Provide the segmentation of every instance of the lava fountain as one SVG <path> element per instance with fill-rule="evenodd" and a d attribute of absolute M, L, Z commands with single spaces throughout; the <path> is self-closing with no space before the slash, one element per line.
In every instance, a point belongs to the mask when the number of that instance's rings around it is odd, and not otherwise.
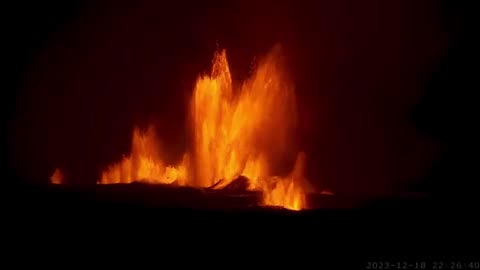
<path fill-rule="evenodd" d="M 143 131 L 138 128 L 133 129 L 131 153 L 102 172 L 99 184 L 128 183 L 135 181 L 169 184 L 173 183 L 184 186 L 220 189 L 241 176 L 248 178 L 248 189 L 261 191 L 263 195 L 263 204 L 295 210 L 306 208 L 304 167 L 306 156 L 302 153 L 293 153 L 296 157 L 292 171 L 286 175 L 278 175 L 274 165 L 280 156 L 292 155 L 293 135 L 295 131 L 297 116 L 295 92 L 293 85 L 286 77 L 280 46 L 276 46 L 259 62 L 249 78 L 238 86 L 233 85 L 229 66 L 225 50 L 217 51 L 214 56 L 210 74 L 198 76 L 189 106 L 189 124 L 192 141 L 192 146 L 177 165 L 166 165 L 153 128 Z"/>

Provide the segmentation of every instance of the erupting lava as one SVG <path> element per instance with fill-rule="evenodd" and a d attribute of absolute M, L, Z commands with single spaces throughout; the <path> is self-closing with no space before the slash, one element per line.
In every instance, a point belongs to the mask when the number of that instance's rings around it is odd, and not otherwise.
<path fill-rule="evenodd" d="M 61 169 L 56 168 L 53 174 L 50 178 L 51 183 L 54 184 L 61 184 L 63 180 L 63 176 L 64 178 L 62 171 L 59 170 Z"/>
<path fill-rule="evenodd" d="M 187 180 L 186 165 L 188 165 L 188 155 L 185 155 L 182 164 L 176 167 L 170 166 L 166 166 L 162 160 L 159 147 L 153 126 L 150 126 L 146 132 L 142 132 L 139 128 L 135 128 L 133 133 L 131 153 L 129 157 L 123 157 L 121 162 L 111 165 L 107 170 L 103 172 L 99 184 L 130 183 L 136 181 L 151 183 L 163 183 L 167 184 L 176 181 L 181 185 L 185 185 Z"/>
<path fill-rule="evenodd" d="M 238 177 L 243 176 L 249 179 L 248 189 L 263 191 L 263 204 L 277 206 L 298 210 L 306 207 L 305 196 L 303 188 L 305 181 L 303 174 L 305 163 L 305 156 L 302 152 L 298 154 L 291 173 L 286 176 L 276 176 L 274 165 L 282 157 L 292 154 L 291 146 L 293 141 L 292 135 L 296 124 L 296 100 L 293 86 L 283 73 L 280 48 L 276 46 L 258 65 L 251 77 L 238 87 L 233 85 L 225 51 L 215 52 L 211 74 L 198 79 L 190 102 L 190 124 L 192 139 L 192 148 L 177 166 L 166 166 L 164 162 L 152 128 L 144 132 L 135 127 L 133 134 L 131 153 L 102 173 L 99 184 L 126 183 L 137 181 L 144 181 L 150 183 L 174 183 L 185 186 L 222 188 Z"/>

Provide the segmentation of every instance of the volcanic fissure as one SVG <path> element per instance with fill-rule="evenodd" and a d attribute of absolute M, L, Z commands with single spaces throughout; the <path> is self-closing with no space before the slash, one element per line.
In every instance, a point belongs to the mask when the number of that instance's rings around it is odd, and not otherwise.
<path fill-rule="evenodd" d="M 281 47 L 276 45 L 265 57 L 258 62 L 250 77 L 237 86 L 233 85 L 226 50 L 215 51 L 210 74 L 198 76 L 190 101 L 188 111 L 192 147 L 185 152 L 182 159 L 176 164 L 167 164 L 153 126 L 144 130 L 134 127 L 130 153 L 103 170 L 97 184 L 112 184 L 142 182 L 153 184 L 167 184 L 213 190 L 232 189 L 240 191 L 257 191 L 262 194 L 261 205 L 276 206 L 294 210 L 307 209 L 306 196 L 306 187 L 307 181 L 304 175 L 306 158 L 305 153 L 292 150 L 295 143 L 294 135 L 297 122 L 297 109 L 294 85 L 286 75 Z M 280 157 L 288 156 L 295 161 L 289 173 L 279 174 L 274 164 Z M 53 183 L 60 184 L 63 177 L 58 168 L 51 179 Z"/>

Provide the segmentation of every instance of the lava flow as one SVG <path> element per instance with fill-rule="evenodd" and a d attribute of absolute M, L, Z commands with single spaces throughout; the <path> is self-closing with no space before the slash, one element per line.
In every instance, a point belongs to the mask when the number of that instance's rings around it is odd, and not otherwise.
<path fill-rule="evenodd" d="M 295 94 L 293 86 L 286 78 L 283 68 L 280 47 L 275 47 L 257 66 L 251 77 L 238 86 L 233 85 L 225 50 L 215 52 L 211 74 L 198 77 L 190 102 L 189 124 L 192 140 L 192 149 L 185 154 L 181 162 L 174 166 L 166 166 L 152 127 L 145 131 L 135 128 L 133 133 L 131 154 L 106 169 L 102 174 L 99 184 L 128 183 L 135 181 L 144 181 L 150 183 L 175 183 L 183 186 L 223 188 L 241 175 L 249 179 L 248 189 L 262 191 L 264 205 L 279 206 L 297 211 L 306 207 L 304 187 L 305 181 L 304 177 L 305 155 L 298 152 L 292 171 L 285 176 L 277 175 L 275 165 L 281 156 L 292 155 L 293 134 L 295 129 L 297 115 Z"/>

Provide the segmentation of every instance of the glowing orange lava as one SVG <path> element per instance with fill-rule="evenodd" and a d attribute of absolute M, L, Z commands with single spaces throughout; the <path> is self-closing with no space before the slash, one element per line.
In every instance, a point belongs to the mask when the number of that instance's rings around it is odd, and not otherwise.
<path fill-rule="evenodd" d="M 56 168 L 53 174 L 50 178 L 50 182 L 53 184 L 62 184 L 64 176 L 61 170 L 57 168 Z"/>
<path fill-rule="evenodd" d="M 142 132 L 139 128 L 134 128 L 131 151 L 130 155 L 125 157 L 119 162 L 110 166 L 108 169 L 103 172 L 99 184 L 130 183 L 134 181 L 152 183 L 162 183 L 167 184 L 177 181 L 181 184 L 186 184 L 187 175 L 185 166 L 183 164 L 176 167 L 165 165 L 161 158 L 159 146 L 153 127 L 149 127 L 146 132 Z M 182 163 L 188 164 L 188 156 L 185 157 Z"/>
<path fill-rule="evenodd" d="M 289 209 L 298 210 L 305 208 L 304 178 L 305 154 L 298 154 L 292 172 L 286 176 L 277 176 L 273 165 L 278 156 L 295 155 L 289 147 L 293 144 L 293 134 L 295 130 L 297 114 L 294 88 L 285 75 L 280 48 L 276 46 L 259 64 L 249 79 L 237 87 L 233 85 L 225 50 L 215 53 L 211 73 L 198 78 L 193 92 L 190 105 L 190 128 L 192 135 L 192 148 L 178 165 L 165 165 L 152 127 L 143 133 L 137 127 L 133 133 L 131 153 L 118 163 L 112 165 L 102 173 L 99 184 L 128 183 L 135 181 L 143 181 L 151 183 L 170 183 L 175 182 L 180 185 L 193 186 L 202 188 L 212 186 L 222 178 L 223 182 L 214 188 L 222 188 L 240 175 L 249 178 L 249 189 L 263 191 L 263 204 L 284 207 Z"/>

